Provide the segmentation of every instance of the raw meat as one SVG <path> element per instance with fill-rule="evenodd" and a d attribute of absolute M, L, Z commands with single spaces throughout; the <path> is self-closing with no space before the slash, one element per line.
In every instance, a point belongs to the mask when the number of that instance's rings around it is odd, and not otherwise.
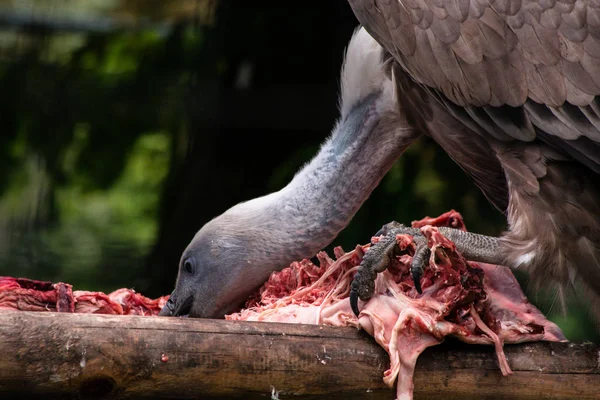
<path fill-rule="evenodd" d="M 370 245 L 358 246 L 352 252 L 346 253 L 339 247 L 333 250 L 337 259 L 333 261 L 323 252 L 318 254 L 320 268 L 307 260 L 296 262 L 280 272 L 275 272 L 257 293 L 251 297 L 240 312 L 226 316 L 226 319 L 353 326 L 366 330 L 389 353 L 391 366 L 384 374 L 384 380 L 391 388 L 397 380 L 397 399 L 412 399 L 414 370 L 417 358 L 426 348 L 441 343 L 445 336 L 452 335 L 467 343 L 495 345 L 500 369 L 505 376 L 511 372 L 503 352 L 503 343 L 514 343 L 526 341 L 565 341 L 565 337 L 556 325 L 546 319 L 525 297 L 511 271 L 506 267 L 468 262 L 457 252 L 454 244 L 443 236 L 432 224 L 465 230 L 462 216 L 453 210 L 436 218 L 428 218 L 413 223 L 426 237 L 432 252 L 428 268 L 422 276 L 423 295 L 418 295 L 408 269 L 416 247 L 411 236 L 399 235 L 395 237 L 402 252 L 383 273 L 378 275 L 375 285 L 375 294 L 367 303 L 359 302 L 361 312 L 358 319 L 351 310 L 348 298 L 352 279 L 361 260 Z M 374 244 L 379 238 L 372 238 Z"/>
<path fill-rule="evenodd" d="M 144 316 L 151 315 L 157 315 L 166 303 L 169 297 L 169 296 L 163 296 L 153 300 L 146 297 L 130 289 L 123 288 L 112 292 L 108 295 L 110 299 L 123 307 L 123 314 L 128 315 L 140 315 Z"/>
<path fill-rule="evenodd" d="M 164 296 L 154 300 L 145 297 L 130 289 L 119 289 L 107 295 L 101 292 L 79 291 L 73 291 L 71 285 L 63 283 L 53 283 L 22 278 L 0 277 L 0 310 L 45 311 L 106 314 L 127 315 L 157 315 L 167 301 L 168 296 Z"/>
<path fill-rule="evenodd" d="M 75 308 L 75 312 L 80 313 L 108 314 L 119 315 L 124 315 L 124 308 L 118 303 L 112 300 L 109 296 L 101 292 L 79 291 L 75 291 L 74 294 L 76 299 Z"/>
<path fill-rule="evenodd" d="M 37 281 L 24 278 L 0 277 L 0 310 L 5 309 L 29 311 L 41 311 L 74 312 L 74 299 L 71 285 L 63 283 L 56 283 Z"/>

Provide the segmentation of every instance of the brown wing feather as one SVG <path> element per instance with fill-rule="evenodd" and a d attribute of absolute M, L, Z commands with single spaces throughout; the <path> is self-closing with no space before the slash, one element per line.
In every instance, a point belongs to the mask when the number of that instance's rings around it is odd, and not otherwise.
<path fill-rule="evenodd" d="M 600 95 L 600 8 L 595 8 L 591 1 L 571 1 L 499 0 L 493 1 L 471 0 L 457 0 L 438 2 L 427 0 L 350 0 L 350 4 L 363 25 L 419 82 L 438 90 L 461 106 L 488 104 L 493 98 L 496 103 L 501 99 L 513 106 L 523 105 L 528 97 L 542 104 L 558 107 L 567 101 L 583 106 L 588 105 L 592 98 L 580 92 L 593 96 Z M 456 73 L 444 77 L 444 81 L 427 73 L 438 73 L 431 68 L 423 68 L 423 59 L 411 63 L 411 58 L 418 57 L 414 50 L 424 43 L 416 37 L 433 37 L 449 50 L 461 63 L 464 82 L 457 82 Z M 508 63 L 516 67 L 529 78 L 523 87 L 527 96 L 518 95 L 509 99 L 498 86 L 473 71 L 498 70 Z M 422 35 L 422 30 L 430 30 L 434 35 Z M 589 86 L 581 85 L 586 81 L 595 83 Z M 578 64 L 565 66 L 564 61 Z M 383 30 L 382 19 L 386 22 Z"/>
<path fill-rule="evenodd" d="M 442 95 L 452 103 L 465 108 L 471 121 L 462 120 L 475 132 L 502 140 L 533 141 L 537 129 L 555 138 L 541 137 L 543 141 L 563 142 L 565 149 L 573 147 L 570 142 L 584 136 L 595 143 L 600 143 L 600 120 L 593 108 L 600 93 L 600 5 L 592 1 L 561 0 L 349 0 L 358 19 L 365 27 L 415 81 Z M 502 111 L 481 112 L 470 108 L 474 107 L 524 107 L 526 115 L 522 126 L 514 126 L 500 118 Z M 579 161 L 587 165 L 600 159 L 594 147 Z M 594 170 L 600 170 L 600 164 L 594 164 Z"/>

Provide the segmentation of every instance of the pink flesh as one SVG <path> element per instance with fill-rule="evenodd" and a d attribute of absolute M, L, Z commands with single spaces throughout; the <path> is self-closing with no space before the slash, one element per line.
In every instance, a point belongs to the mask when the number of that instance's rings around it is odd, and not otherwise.
<path fill-rule="evenodd" d="M 54 283 L 23 278 L 0 277 L 0 310 L 47 311 L 86 313 L 128 315 L 157 315 L 167 301 L 168 296 L 164 296 L 154 300 L 145 297 L 130 289 L 119 289 L 107 295 L 101 292 L 73 291 L 71 285 L 63 283 Z"/>
<path fill-rule="evenodd" d="M 50 282 L 37 281 L 24 278 L 0 277 L 0 310 L 7 309 L 17 309 L 27 311 L 45 311 L 74 312 L 74 307 L 73 294 L 71 285 L 63 283 L 58 283 L 54 284 Z"/>
<path fill-rule="evenodd" d="M 441 343 L 445 336 L 452 335 L 467 343 L 495 345 L 500 369 L 504 375 L 511 373 L 502 348 L 503 344 L 530 341 L 565 341 L 565 337 L 556 325 L 546 319 L 525 297 L 511 271 L 506 267 L 467 262 L 456 250 L 455 246 L 430 224 L 465 229 L 462 217 L 454 210 L 436 218 L 429 218 L 413 223 L 427 238 L 432 252 L 429 268 L 425 271 L 421 280 L 423 294 L 419 295 L 415 289 L 409 270 L 415 247 L 411 236 L 398 235 L 396 239 L 402 252 L 385 272 L 377 276 L 374 296 L 366 303 L 359 301 L 361 312 L 358 319 L 352 313 L 348 298 L 351 281 L 369 245 L 356 247 L 354 251 L 345 254 L 339 247 L 334 250 L 338 260 L 334 261 L 322 252 L 318 254 L 321 269 L 307 260 L 292 263 L 289 267 L 272 275 L 259 292 L 252 296 L 240 312 L 225 317 L 231 320 L 241 320 L 354 326 L 365 330 L 389 353 L 391 366 L 384 374 L 384 382 L 391 387 L 397 379 L 397 399 L 412 400 L 414 370 L 418 356 L 428 347 Z"/>
<path fill-rule="evenodd" d="M 157 315 L 166 303 L 169 296 L 163 296 L 153 300 L 143 296 L 131 289 L 122 288 L 112 292 L 107 296 L 113 301 L 122 306 L 124 310 L 123 314 L 130 315 L 140 315 L 144 316 L 149 315 Z"/>

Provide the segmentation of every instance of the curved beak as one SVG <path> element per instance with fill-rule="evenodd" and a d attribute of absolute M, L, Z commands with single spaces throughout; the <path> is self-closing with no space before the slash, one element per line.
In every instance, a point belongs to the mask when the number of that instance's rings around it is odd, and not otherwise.
<path fill-rule="evenodd" d="M 181 316 L 189 314 L 192 306 L 194 297 L 191 295 L 187 297 L 182 301 L 179 301 L 178 297 L 174 291 L 169 298 L 167 302 L 158 315 L 161 316 Z"/>

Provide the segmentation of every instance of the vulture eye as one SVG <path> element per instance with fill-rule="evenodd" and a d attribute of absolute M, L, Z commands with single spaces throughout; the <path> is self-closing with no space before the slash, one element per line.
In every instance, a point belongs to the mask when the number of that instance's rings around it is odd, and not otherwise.
<path fill-rule="evenodd" d="M 188 274 L 192 275 L 194 271 L 194 267 L 192 262 L 190 259 L 186 259 L 184 263 L 184 269 Z"/>

